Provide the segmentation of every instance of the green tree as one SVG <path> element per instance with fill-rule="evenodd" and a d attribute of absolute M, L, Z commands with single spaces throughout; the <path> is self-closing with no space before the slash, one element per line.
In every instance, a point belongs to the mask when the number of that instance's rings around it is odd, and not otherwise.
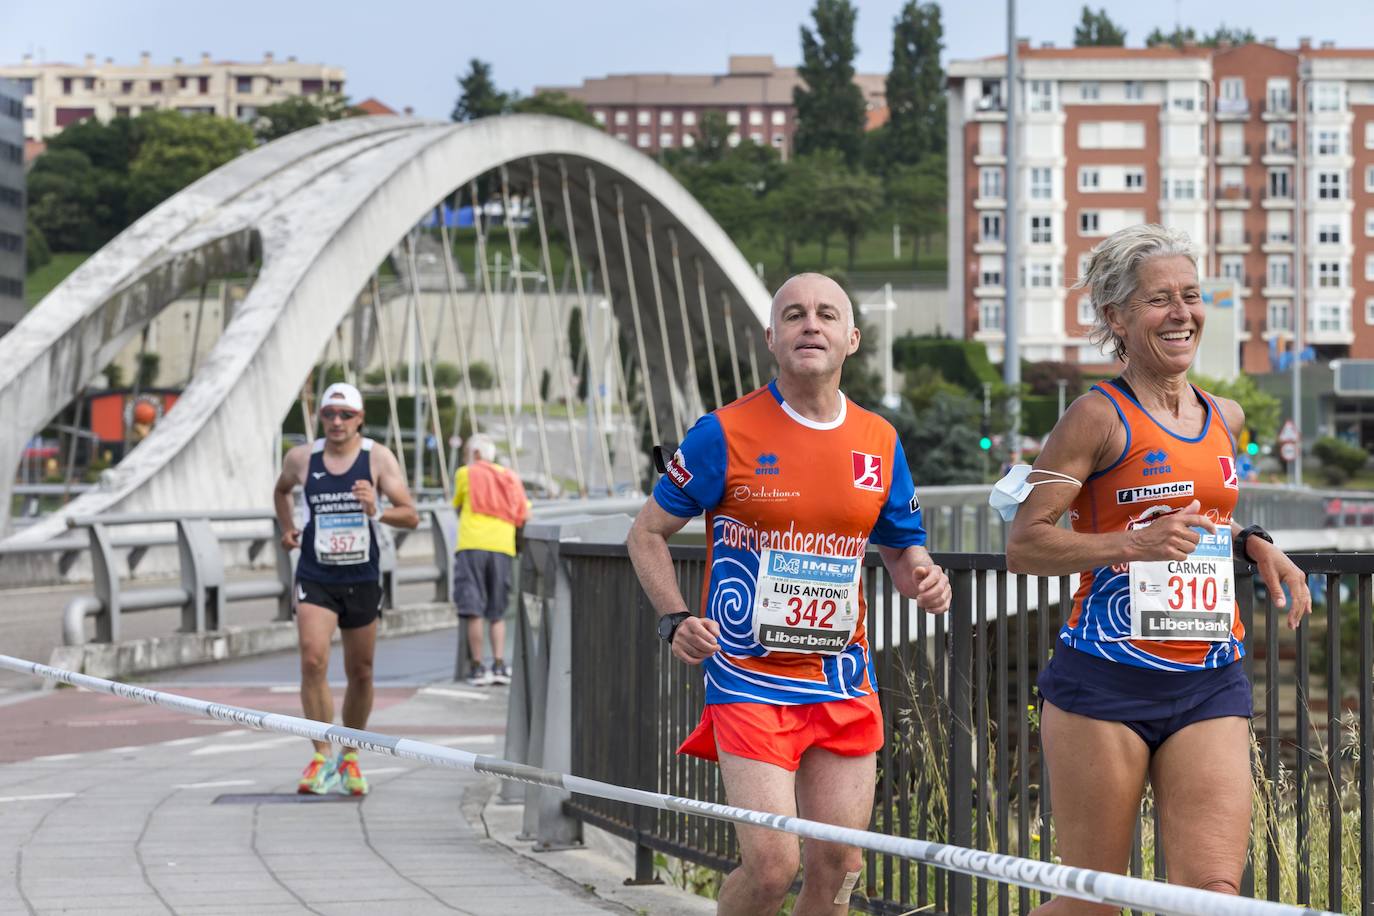
<path fill-rule="evenodd" d="M 1078 47 L 1091 46 L 1124 46 L 1126 42 L 1126 30 L 1111 20 L 1104 7 L 1095 12 L 1084 4 L 1079 24 L 1075 28 L 1074 45 Z"/>
<path fill-rule="evenodd" d="M 1202 44 L 1211 47 L 1217 47 L 1221 42 L 1226 41 L 1233 45 L 1239 45 L 1257 42 L 1256 32 L 1248 28 L 1230 27 L 1223 23 L 1203 40 Z"/>
<path fill-rule="evenodd" d="M 361 113 L 350 104 L 346 96 L 339 93 L 323 93 L 310 96 L 295 96 L 259 109 L 252 129 L 259 143 L 266 143 L 302 129 L 356 115 Z"/>
<path fill-rule="evenodd" d="M 461 369 L 454 363 L 445 361 L 439 361 L 433 364 L 433 379 L 436 390 L 440 392 L 452 389 L 458 386 L 462 378 Z"/>
<path fill-rule="evenodd" d="M 1186 42 L 1195 42 L 1198 46 L 1215 48 L 1223 41 L 1236 45 L 1256 42 L 1256 36 L 1252 29 L 1228 26 L 1224 23 L 1211 33 L 1199 38 L 1197 32 L 1191 27 L 1176 26 L 1173 30 L 1167 33 L 1156 27 L 1146 38 L 1147 48 L 1167 44 L 1177 48 L 1182 48 Z"/>
<path fill-rule="evenodd" d="M 1173 30 L 1166 33 L 1157 27 L 1150 32 L 1146 39 L 1146 47 L 1154 47 L 1167 44 L 1179 49 L 1183 48 L 1186 42 L 1197 42 L 1196 31 L 1191 27 L 1175 26 Z"/>
<path fill-rule="evenodd" d="M 127 209 L 130 218 L 135 219 L 214 169 L 238 156 L 253 145 L 253 136 L 249 127 L 235 121 L 210 115 L 185 115 L 169 111 L 152 111 L 138 117 L 139 139 L 138 152 L 130 162 Z"/>
<path fill-rule="evenodd" d="M 469 364 L 468 378 L 471 385 L 476 391 L 487 391 L 495 386 L 495 375 L 490 366 L 483 361 L 474 361 Z"/>
<path fill-rule="evenodd" d="M 509 110 L 514 113 L 541 114 L 567 118 L 587 125 L 596 126 L 596 122 L 590 111 L 584 103 L 561 92 L 541 92 L 531 96 L 515 99 L 509 104 Z"/>
<path fill-rule="evenodd" d="M 720 158 L 701 158 L 691 155 L 675 156 L 667 161 L 675 176 L 737 243 L 758 236 L 766 226 L 768 209 L 765 202 L 770 191 L 783 181 L 784 169 L 775 150 L 768 146 L 746 143 L 727 150 Z"/>
<path fill-rule="evenodd" d="M 25 249 L 26 265 L 26 273 L 31 273 L 51 261 L 52 256 L 50 248 L 42 231 L 33 220 L 31 211 L 27 220 Z"/>
<path fill-rule="evenodd" d="M 143 351 L 138 354 L 136 370 L 136 384 L 138 388 L 143 389 L 152 388 L 156 383 L 160 373 L 160 354 L 150 351 Z"/>
<path fill-rule="evenodd" d="M 462 122 L 503 113 L 509 105 L 509 97 L 498 90 L 492 77 L 490 64 L 473 57 L 470 62 L 467 74 L 458 78 L 460 93 L 451 115 L 451 120 Z"/>
<path fill-rule="evenodd" d="M 908 400 L 896 411 L 882 413 L 896 428 L 914 479 L 925 485 L 971 484 L 983 482 L 985 457 L 978 445 L 982 419 L 982 406 L 978 399 L 965 392 L 944 387 L 932 392 L 927 407 L 917 410 Z"/>
<path fill-rule="evenodd" d="M 917 164 L 898 166 L 887 178 L 885 194 L 892 217 L 913 239 L 913 265 L 917 259 L 922 248 L 928 248 L 930 239 L 945 226 L 945 209 L 947 205 L 945 156 L 933 154 L 927 156 Z"/>
<path fill-rule="evenodd" d="M 885 169 L 894 164 L 911 164 L 932 153 L 943 153 L 945 146 L 945 109 L 944 74 L 940 62 L 943 33 L 940 8 L 937 4 L 908 0 L 894 22 L 893 35 L 892 66 L 886 81 L 886 98 L 890 116 L 883 133 Z"/>
<path fill-rule="evenodd" d="M 1255 441 L 1272 443 L 1279 430 L 1281 405 L 1277 398 L 1259 389 L 1249 374 L 1241 373 L 1232 379 L 1215 378 L 1196 374 L 1190 375 L 1192 382 L 1208 393 L 1236 401 L 1245 413 L 1246 427 Z M 1241 430 L 1231 430 L 1235 435 L 1239 435 Z"/>
<path fill-rule="evenodd" d="M 838 150 L 849 165 L 858 165 L 862 153 L 865 121 L 865 101 L 861 91 L 854 82 L 854 59 L 857 53 L 854 32 L 857 9 L 847 0 L 817 0 L 813 12 L 815 31 L 801 25 L 802 63 L 797 71 L 805 84 L 794 89 L 793 99 L 797 112 L 797 128 L 794 141 L 796 151 L 800 155 L 826 150 Z"/>
<path fill-rule="evenodd" d="M 97 224 L 99 216 L 97 212 L 99 174 L 84 151 L 60 147 L 45 152 L 34 162 L 27 179 L 28 216 L 54 249 L 60 251 L 90 251 L 106 241 Z"/>

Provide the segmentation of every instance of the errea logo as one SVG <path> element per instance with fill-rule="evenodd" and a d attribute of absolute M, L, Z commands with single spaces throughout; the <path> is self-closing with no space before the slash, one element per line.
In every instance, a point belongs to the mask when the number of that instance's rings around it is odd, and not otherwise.
<path fill-rule="evenodd" d="M 1143 458 L 1145 466 L 1142 472 L 1144 476 L 1157 476 L 1172 473 L 1172 469 L 1168 463 L 1168 455 L 1163 449 L 1156 449 L 1146 453 Z"/>
<path fill-rule="evenodd" d="M 780 469 L 778 466 L 778 456 L 774 453 L 764 453 L 757 456 L 757 465 L 754 472 L 757 475 L 776 475 L 780 474 Z"/>

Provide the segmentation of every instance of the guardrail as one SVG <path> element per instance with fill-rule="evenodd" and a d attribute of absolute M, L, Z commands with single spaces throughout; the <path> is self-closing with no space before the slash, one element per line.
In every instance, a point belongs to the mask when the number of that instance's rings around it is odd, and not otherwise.
<path fill-rule="evenodd" d="M 936 553 L 954 581 L 954 605 L 948 615 L 928 616 L 892 590 L 876 554 L 867 558 L 868 625 L 882 694 L 885 731 L 871 830 L 1051 861 L 1053 821 L 1031 685 L 1055 641 L 1074 577 L 1041 578 L 1008 574 L 1001 555 Z M 1258 589 L 1249 564 L 1236 563 L 1239 606 L 1248 632 L 1246 667 L 1255 688 L 1256 827 L 1242 893 L 1374 915 L 1374 699 L 1374 611 L 1371 601 L 1374 554 L 1294 555 L 1313 585 L 1317 606 L 1291 642 L 1280 610 Z M 698 720 L 704 695 L 700 672 L 678 663 L 656 637 L 654 614 L 640 590 L 622 541 L 627 521 L 573 519 L 527 532 L 516 668 L 507 729 L 507 758 L 651 791 L 723 802 L 716 767 L 673 751 Z M 656 851 L 723 871 L 735 867 L 737 849 L 728 827 L 680 813 L 649 810 L 545 787 L 502 790 L 526 799 L 526 833 L 550 849 L 578 842 L 585 821 L 636 843 L 636 880 L 652 880 Z M 1029 911 L 1032 891 L 1003 888 L 870 852 L 865 873 L 868 912 L 895 914 L 922 907 L 952 913 Z M 1131 873 L 1162 880 L 1167 874 L 1151 802 L 1145 829 L 1138 832 Z M 689 607 L 699 600 L 706 548 L 674 545 L 670 551 Z"/>
<path fill-rule="evenodd" d="M 66 645 L 86 644 L 85 619 L 95 618 L 95 641 L 111 643 L 120 641 L 122 614 L 177 607 L 181 609 L 180 632 L 197 633 L 219 630 L 226 622 L 224 611 L 228 603 L 272 598 L 278 600 L 277 620 L 290 620 L 293 565 L 291 554 L 282 547 L 280 526 L 273 512 L 248 510 L 171 513 L 123 513 L 70 518 L 69 528 L 85 530 L 94 576 L 94 594 L 72 598 L 63 611 L 63 640 Z M 456 537 L 456 516 L 452 507 L 441 503 L 417 506 L 431 537 L 434 557 L 429 565 L 399 566 L 396 553 L 410 531 L 387 529 L 379 541 L 384 608 L 395 607 L 396 586 L 409 582 L 436 582 L 435 600 L 447 601 L 452 591 L 451 557 Z M 131 547 L 130 571 L 149 547 L 173 544 L 178 547 L 179 585 L 125 588 L 117 568 L 116 547 Z M 275 575 L 271 578 L 227 582 L 221 543 L 248 540 L 250 557 L 255 557 L 267 546 L 275 552 Z M 115 542 L 111 532 L 118 527 L 174 524 L 174 536 L 144 534 Z M 219 532 L 212 525 L 227 522 L 266 522 L 266 530 Z"/>

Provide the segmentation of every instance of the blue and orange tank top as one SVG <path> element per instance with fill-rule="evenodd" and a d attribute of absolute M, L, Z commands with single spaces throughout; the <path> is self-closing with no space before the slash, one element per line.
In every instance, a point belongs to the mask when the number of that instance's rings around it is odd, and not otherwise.
<path fill-rule="evenodd" d="M 1090 389 L 1111 402 L 1126 432 L 1126 446 L 1112 465 L 1090 476 L 1069 508 L 1073 530 L 1082 533 L 1116 532 L 1182 509 L 1196 498 L 1203 513 L 1219 526 L 1229 525 L 1237 502 L 1239 485 L 1233 437 L 1212 396 L 1193 388 L 1206 413 L 1200 434 L 1191 438 L 1172 432 L 1152 417 L 1122 380 L 1111 380 Z M 1132 639 L 1128 564 L 1096 567 L 1083 575 L 1069 617 L 1059 633 L 1062 641 L 1073 648 L 1111 661 L 1169 671 L 1184 671 L 1225 666 L 1243 657 L 1244 629 L 1237 612 L 1229 641 Z"/>
<path fill-rule="evenodd" d="M 782 551 L 802 563 L 829 558 L 860 565 L 869 542 L 899 548 L 924 544 L 926 537 L 910 471 L 894 428 L 884 419 L 841 397 L 840 415 L 826 424 L 807 419 L 786 403 L 775 381 L 701 418 L 687 434 L 652 494 L 663 510 L 683 518 L 706 513 L 708 548 L 701 614 L 719 623 L 721 651 L 703 662 L 707 704 L 749 702 L 776 705 L 798 705 L 861 697 L 875 692 L 876 684 L 864 625 L 865 590 L 860 586 L 858 624 L 839 653 L 773 651 L 758 642 L 752 627 L 756 590 L 771 571 L 761 569 L 761 557 Z"/>

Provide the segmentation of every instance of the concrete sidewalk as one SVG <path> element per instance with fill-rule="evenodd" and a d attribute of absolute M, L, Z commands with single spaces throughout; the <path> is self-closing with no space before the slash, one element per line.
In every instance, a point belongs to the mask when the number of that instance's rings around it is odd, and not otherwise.
<path fill-rule="evenodd" d="M 8 697 L 0 710 L 10 740 L 0 771 L 0 914 L 97 913 L 105 914 L 314 913 L 497 914 L 710 913 L 713 903 L 670 887 L 623 887 L 632 867 L 595 849 L 535 854 L 514 838 L 520 808 L 503 807 L 483 816 L 500 785 L 494 778 L 365 753 L 360 756 L 373 791 L 366 799 L 297 797 L 294 784 L 311 751 L 303 739 L 254 731 L 98 694 L 65 689 Z M 434 683 L 380 688 L 369 729 L 499 756 L 504 746 L 506 691 Z M 219 702 L 298 714 L 294 687 L 259 659 L 168 676 L 149 686 Z M 378 661 L 445 657 L 434 635 L 382 642 Z M 294 652 L 279 664 L 294 666 Z"/>

